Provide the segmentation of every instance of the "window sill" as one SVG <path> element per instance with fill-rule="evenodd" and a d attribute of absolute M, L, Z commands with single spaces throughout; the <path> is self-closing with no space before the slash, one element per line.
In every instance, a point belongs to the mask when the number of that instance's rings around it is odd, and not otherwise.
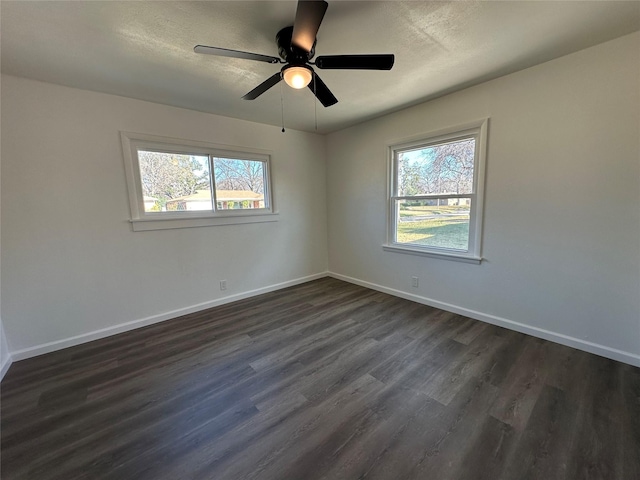
<path fill-rule="evenodd" d="M 382 245 L 383 250 L 393 252 L 441 259 L 473 264 L 481 264 L 482 258 L 467 254 L 452 253 L 446 252 L 437 252 L 424 250 L 414 247 L 404 246 L 389 244 Z"/>
<path fill-rule="evenodd" d="M 201 227 L 232 225 L 273 222 L 278 221 L 278 212 L 270 213 L 265 213 L 245 214 L 233 216 L 228 215 L 204 216 L 161 218 L 154 218 L 132 219 L 130 222 L 134 231 L 143 231 L 173 229 Z"/>

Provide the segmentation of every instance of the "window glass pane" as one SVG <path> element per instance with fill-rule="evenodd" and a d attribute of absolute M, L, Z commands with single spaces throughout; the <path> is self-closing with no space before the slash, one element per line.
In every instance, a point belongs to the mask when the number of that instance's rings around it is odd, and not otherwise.
<path fill-rule="evenodd" d="M 445 199 L 397 200 L 396 205 L 397 213 L 396 242 L 402 244 L 411 244 L 432 247 L 468 251 L 470 210 L 471 198 L 465 198 Z"/>
<path fill-rule="evenodd" d="M 467 139 L 398 152 L 398 196 L 409 196 L 425 194 L 462 194 L 473 193 L 473 178 L 475 139 L 469 138 Z"/>
<path fill-rule="evenodd" d="M 138 156 L 144 207 L 144 212 L 185 211 L 212 210 L 208 156 L 157 152 L 138 150 Z"/>
<path fill-rule="evenodd" d="M 217 209 L 221 210 L 266 208 L 264 192 L 265 164 L 261 161 L 220 158 L 214 158 L 215 185 Z"/>

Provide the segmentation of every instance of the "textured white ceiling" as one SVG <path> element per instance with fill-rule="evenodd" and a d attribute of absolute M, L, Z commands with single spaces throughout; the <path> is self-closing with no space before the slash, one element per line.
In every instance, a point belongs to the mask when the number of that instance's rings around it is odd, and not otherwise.
<path fill-rule="evenodd" d="M 278 56 L 274 34 L 294 21 L 296 2 L 248 1 L 220 2 L 16 1 L 0 1 L 1 36 L 1 67 L 3 73 L 280 126 L 282 94 L 286 127 L 315 132 L 316 114 L 319 133 L 329 132 L 606 41 L 640 29 L 640 1 L 495 2 L 331 1 L 317 36 L 316 55 L 371 53 L 395 53 L 396 61 L 392 71 L 354 71 L 316 70 L 340 102 L 329 108 L 322 107 L 307 89 L 295 92 L 282 83 L 253 101 L 241 100 L 242 96 L 281 67 L 253 61 L 194 54 L 193 46 L 201 44 Z"/>

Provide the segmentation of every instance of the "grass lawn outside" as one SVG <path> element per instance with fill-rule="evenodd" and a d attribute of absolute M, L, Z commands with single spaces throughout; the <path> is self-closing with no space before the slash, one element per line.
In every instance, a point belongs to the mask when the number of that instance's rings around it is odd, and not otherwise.
<path fill-rule="evenodd" d="M 468 250 L 469 227 L 469 206 L 413 206 L 408 208 L 401 209 L 397 229 L 397 242 L 411 244 L 434 247 L 455 249 L 464 251 Z"/>

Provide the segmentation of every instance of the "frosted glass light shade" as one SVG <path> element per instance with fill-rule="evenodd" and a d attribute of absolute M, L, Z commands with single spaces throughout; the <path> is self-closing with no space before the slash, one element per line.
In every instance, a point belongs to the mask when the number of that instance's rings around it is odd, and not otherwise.
<path fill-rule="evenodd" d="M 284 70 L 283 75 L 284 81 L 291 87 L 295 89 L 301 89 L 307 86 L 311 81 L 312 77 L 312 73 L 310 69 L 306 67 L 298 66 L 293 66 Z"/>

